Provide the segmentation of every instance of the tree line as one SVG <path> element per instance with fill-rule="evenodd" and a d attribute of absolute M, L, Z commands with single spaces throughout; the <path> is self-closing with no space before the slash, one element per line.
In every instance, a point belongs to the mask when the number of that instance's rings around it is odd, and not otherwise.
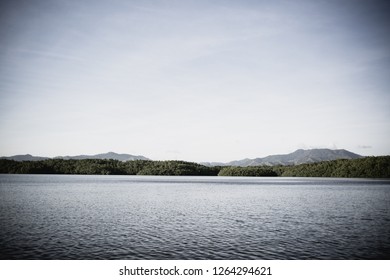
<path fill-rule="evenodd" d="M 356 159 L 342 159 L 330 161 L 325 161 L 316 163 L 295 165 L 293 166 L 279 166 L 274 169 L 278 174 L 279 176 L 296 177 L 333 177 L 356 178 L 390 178 L 390 156 L 381 156 L 377 157 L 367 157 Z"/>
<path fill-rule="evenodd" d="M 39 161 L 20 161 L 22 162 L 4 159 L 0 159 L 0 173 L 21 174 L 61 174 L 104 175 L 169 175 L 214 176 L 218 175 L 220 169 L 217 167 L 209 167 L 195 163 L 182 161 L 160 161 L 140 160 L 128 161 L 124 162 L 110 159 L 85 159 L 77 160 L 51 159 Z"/>
<path fill-rule="evenodd" d="M 256 166 L 240 167 L 236 167 L 228 166 L 230 167 L 226 167 L 222 168 L 218 174 L 220 176 L 242 176 L 253 177 L 274 176 L 278 176 L 278 175 L 271 167 L 263 166 Z"/>
<path fill-rule="evenodd" d="M 182 176 L 250 176 L 258 177 L 263 176 L 304 177 L 335 177 L 358 178 L 390 178 L 390 156 L 381 156 L 379 157 L 370 157 L 348 160 L 344 159 L 314 163 L 286 166 L 251 166 L 247 167 L 221 166 L 209 167 L 196 163 L 176 160 L 166 161 L 139 160 L 122 162 L 117 160 L 101 159 L 89 159 L 75 160 L 53 159 L 38 161 L 24 161 L 20 162 L 6 159 L 0 159 L 0 173 L 21 174 L 56 174 L 127 175 L 159 175 Z"/>

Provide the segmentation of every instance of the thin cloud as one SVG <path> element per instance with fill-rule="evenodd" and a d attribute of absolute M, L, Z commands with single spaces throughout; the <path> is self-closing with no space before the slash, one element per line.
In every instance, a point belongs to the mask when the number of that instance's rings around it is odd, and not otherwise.
<path fill-rule="evenodd" d="M 224 161 L 246 157 L 250 158 L 290 152 L 297 148 L 317 148 L 364 149 L 371 154 L 388 154 L 389 118 L 389 91 L 388 76 L 390 67 L 387 59 L 388 41 L 385 37 L 388 26 L 384 17 L 387 5 L 378 7 L 371 1 L 330 0 L 326 1 L 214 1 L 112 1 L 72 1 L 52 0 L 21 6 L 15 0 L 6 10 L 8 16 L 1 19 L 0 74 L 1 120 L 0 147 L 8 154 L 16 154 L 24 150 L 30 153 L 44 154 L 47 150 L 60 154 L 84 153 L 84 147 L 105 152 L 107 145 L 120 152 L 130 148 L 157 159 L 174 157 L 172 151 L 181 151 L 178 158 L 194 161 Z"/>
<path fill-rule="evenodd" d="M 31 54 L 31 55 L 43 57 L 55 59 L 67 61 L 74 61 L 83 62 L 86 60 L 80 57 L 65 55 L 60 53 L 52 52 L 41 51 L 30 49 L 14 49 L 16 50 L 12 50 L 16 53 Z"/>
<path fill-rule="evenodd" d="M 359 145 L 358 148 L 361 149 L 372 149 L 373 147 L 369 145 Z"/>

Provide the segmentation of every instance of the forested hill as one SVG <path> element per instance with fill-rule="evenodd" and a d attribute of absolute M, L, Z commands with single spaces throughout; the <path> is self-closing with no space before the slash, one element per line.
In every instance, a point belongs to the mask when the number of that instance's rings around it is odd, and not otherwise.
<path fill-rule="evenodd" d="M 208 175 L 217 176 L 220 169 L 217 167 L 208 167 L 195 163 L 180 161 L 159 161 L 141 160 L 125 161 L 101 159 L 82 159 L 78 160 L 72 159 L 67 160 L 63 159 L 51 159 L 40 161 L 25 161 L 21 162 L 4 159 L 0 159 L 0 173 L 31 174 L 87 174 L 96 175 L 100 174 L 105 175 L 186 175 L 199 175 L 206 176 Z"/>
<path fill-rule="evenodd" d="M 143 160 L 150 160 L 144 156 L 138 155 L 124 154 L 120 154 L 112 152 L 107 152 L 109 153 L 104 153 L 92 155 L 87 155 L 65 156 L 60 156 L 53 158 L 56 159 L 64 159 L 69 160 L 74 159 L 78 160 L 85 159 L 111 159 L 120 161 Z M 6 159 L 18 161 L 39 161 L 47 159 L 52 159 L 48 157 L 33 156 L 29 154 L 25 154 L 27 155 L 17 155 L 9 157 L 0 157 L 0 159 Z"/>
<path fill-rule="evenodd" d="M 25 161 L 21 162 L 12 160 L 0 159 L 0 173 L 21 174 L 73 174 L 140 175 L 160 175 L 183 176 L 275 176 L 302 177 L 337 177 L 360 178 L 390 178 L 390 156 L 382 156 L 378 157 L 368 157 L 356 159 L 342 159 L 331 161 L 325 161 L 316 163 L 295 165 L 291 166 L 250 166 L 246 167 L 232 166 L 220 166 L 210 167 L 195 163 L 180 161 L 159 161 L 141 160 L 127 161 L 96 159 L 67 160 L 61 159 L 50 159 L 38 161 Z"/>
<path fill-rule="evenodd" d="M 226 163 L 213 162 L 199 163 L 208 166 L 255 166 L 264 165 L 268 166 L 283 165 L 294 165 L 306 163 L 310 163 L 335 160 L 338 159 L 352 159 L 361 158 L 362 156 L 343 149 L 334 150 L 330 149 L 312 149 L 306 150 L 300 149 L 288 154 L 272 155 L 262 158 L 237 160 Z M 78 160 L 85 159 L 111 159 L 121 161 L 144 160 L 150 160 L 150 159 L 140 155 L 120 154 L 112 152 L 92 155 L 61 156 L 59 156 L 54 158 L 35 156 L 29 154 L 6 157 L 0 157 L 0 159 L 6 159 L 18 161 L 39 161 L 47 159 L 63 159 L 70 160 L 74 159 Z"/>
<path fill-rule="evenodd" d="M 249 159 L 237 160 L 226 163 L 204 163 L 205 165 L 212 166 L 218 165 L 229 166 L 240 166 L 244 167 L 249 166 L 257 166 L 264 165 L 268 166 L 285 165 L 296 165 L 306 163 L 311 163 L 341 159 L 353 159 L 362 158 L 362 156 L 343 149 L 331 150 L 333 149 L 310 149 L 306 150 L 300 149 L 288 154 L 272 155 L 266 156 L 268 157 Z"/>

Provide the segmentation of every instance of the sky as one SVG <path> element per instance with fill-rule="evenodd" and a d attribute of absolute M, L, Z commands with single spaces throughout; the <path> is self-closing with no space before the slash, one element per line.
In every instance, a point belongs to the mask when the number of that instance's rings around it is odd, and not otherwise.
<path fill-rule="evenodd" d="M 70 155 L 103 153 L 109 151 L 145 156 L 154 160 L 178 159 L 197 162 L 212 161 L 224 162 L 293 152 L 297 149 L 325 148 L 344 149 L 363 155 L 390 155 L 390 1 L 362 0 L 217 0 L 213 1 L 197 0 L 133 0 L 16 0 L 0 2 L 0 155 L 30 154 L 49 157 Z"/>

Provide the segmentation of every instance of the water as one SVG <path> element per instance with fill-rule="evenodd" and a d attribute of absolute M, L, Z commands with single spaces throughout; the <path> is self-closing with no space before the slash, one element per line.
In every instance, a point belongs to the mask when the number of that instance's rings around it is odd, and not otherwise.
<path fill-rule="evenodd" d="M 44 175 L 0 175 L 0 259 L 390 259 L 390 180 L 339 179 L 190 177 Z"/>

